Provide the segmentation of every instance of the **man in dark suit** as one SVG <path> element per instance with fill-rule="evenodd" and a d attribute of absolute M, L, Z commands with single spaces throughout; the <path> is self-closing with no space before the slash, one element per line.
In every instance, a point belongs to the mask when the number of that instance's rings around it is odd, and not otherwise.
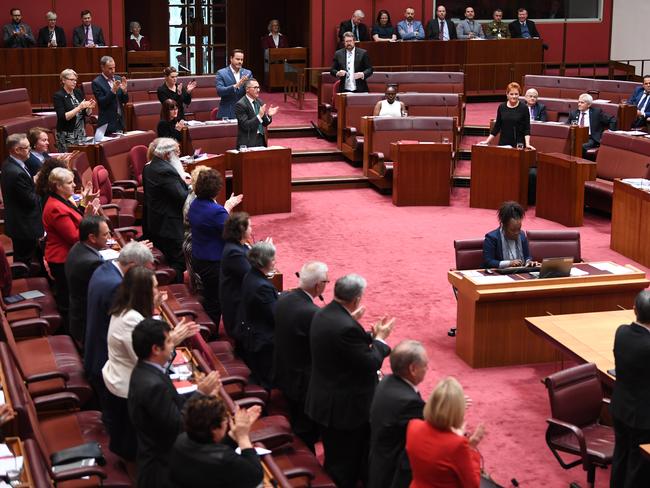
<path fill-rule="evenodd" d="M 628 101 L 628 104 L 637 106 L 637 118 L 632 127 L 645 127 L 650 121 L 650 75 L 644 75 L 643 80 L 643 85 L 635 89 L 631 97 Z"/>
<path fill-rule="evenodd" d="M 548 119 L 547 111 L 545 105 L 537 101 L 539 96 L 537 90 L 532 88 L 526 91 L 525 97 L 530 116 L 530 121 L 535 121 L 546 122 Z"/>
<path fill-rule="evenodd" d="M 369 412 L 377 381 L 377 372 L 391 349 L 385 342 L 394 327 L 394 318 L 384 317 L 374 324 L 371 333 L 366 332 L 358 321 L 366 310 L 360 304 L 366 285 L 365 278 L 351 273 L 337 280 L 334 291 L 334 300 L 314 315 L 310 331 L 310 345 L 312 357 L 312 367 L 305 408 L 307 415 L 320 425 L 325 456 L 324 468 L 339 488 L 354 488 L 359 480 L 366 481 L 370 430 L 369 423 Z"/>
<path fill-rule="evenodd" d="M 524 8 L 518 8 L 518 20 L 513 21 L 509 25 L 510 36 L 513 38 L 541 38 L 534 22 L 528 19 L 528 11 Z"/>
<path fill-rule="evenodd" d="M 144 167 L 142 174 L 148 233 L 149 238 L 157 249 L 163 253 L 170 267 L 174 268 L 176 272 L 176 282 L 181 283 L 185 269 L 185 262 L 182 247 L 184 237 L 183 214 L 183 208 L 188 192 L 188 186 L 181 175 L 182 170 L 182 164 L 179 159 L 180 149 L 177 141 L 169 138 L 160 138 L 152 161 Z"/>
<path fill-rule="evenodd" d="M 438 5 L 436 12 L 436 18 L 429 21 L 426 27 L 426 39 L 441 40 L 445 40 L 457 39 L 456 25 L 450 20 L 446 19 L 446 9 L 444 5 Z"/>
<path fill-rule="evenodd" d="M 312 301 L 323 293 L 329 281 L 327 265 L 321 262 L 314 261 L 304 264 L 299 275 L 299 287 L 281 296 L 275 308 L 275 337 L 274 378 L 276 386 L 282 391 L 288 402 L 292 429 L 305 443 L 313 451 L 319 436 L 318 426 L 304 413 L 306 396 L 311 372 L 310 328 L 313 316 L 320 309 Z"/>
<path fill-rule="evenodd" d="M 407 340 L 398 344 L 390 353 L 390 363 L 393 374 L 385 377 L 377 386 L 370 411 L 371 439 L 370 444 L 368 488 L 404 488 L 409 486 L 411 479 L 410 465 L 404 449 L 408 422 L 414 418 L 423 418 L 424 401 L 416 387 L 424 380 L 428 363 L 426 351 L 419 341 Z"/>
<path fill-rule="evenodd" d="M 73 30 L 73 47 L 86 47 L 105 46 L 106 44 L 104 39 L 103 32 L 101 28 L 92 24 L 92 13 L 88 10 L 83 10 L 81 13 L 82 24 Z"/>
<path fill-rule="evenodd" d="M 644 290 L 637 295 L 634 306 L 636 321 L 628 325 L 621 325 L 616 332 L 614 344 L 614 353 L 616 377 L 611 403 L 611 413 L 613 418 L 615 437 L 615 444 L 610 483 L 611 488 L 626 488 L 650 486 L 650 463 L 640 451 L 639 445 L 650 443 L 650 388 L 648 381 L 650 374 L 650 291 Z"/>
<path fill-rule="evenodd" d="M 70 328 L 71 334 L 78 344 L 83 346 L 86 321 L 86 313 L 88 290 L 88 284 L 96 268 L 101 265 L 104 261 L 99 251 L 105 248 L 107 240 L 110 236 L 110 230 L 107 219 L 102 216 L 85 216 L 79 226 L 79 240 L 70 250 L 65 261 L 65 272 L 68 285 L 69 297 L 69 306 Z"/>
<path fill-rule="evenodd" d="M 581 94 L 578 99 L 578 109 L 570 113 L 567 122 L 569 124 L 576 124 L 581 127 L 588 127 L 589 133 L 589 140 L 583 144 L 582 158 L 586 158 L 588 149 L 599 147 L 603 131 L 607 129 L 612 130 L 616 130 L 616 118 L 608 116 L 599 108 L 592 106 L 593 100 L 592 96 L 588 94 Z"/>
<path fill-rule="evenodd" d="M 238 123 L 237 148 L 242 146 L 253 147 L 266 146 L 266 132 L 265 128 L 272 123 L 272 117 L 278 112 L 278 107 L 273 105 L 269 107 L 259 98 L 260 85 L 256 79 L 252 78 L 245 81 L 245 95 L 235 104 L 235 113 Z"/>
<path fill-rule="evenodd" d="M 363 93 L 368 92 L 368 88 L 366 79 L 372 75 L 373 71 L 366 51 L 359 48 L 355 48 L 354 36 L 349 32 L 345 32 L 343 35 L 344 48 L 336 51 L 331 69 L 330 74 L 340 79 L 338 90 L 340 92 L 352 92 Z"/>
<path fill-rule="evenodd" d="M 129 98 L 127 91 L 127 79 L 115 74 L 115 62 L 113 58 L 109 56 L 103 56 L 100 60 L 101 69 L 102 73 L 93 80 L 91 85 L 93 94 L 97 101 L 98 109 L 98 127 L 108 123 L 107 134 L 124 130 L 123 105 L 128 102 Z"/>
<path fill-rule="evenodd" d="M 130 242 L 121 250 L 117 260 L 105 262 L 96 268 L 92 275 L 88 284 L 86 320 L 84 343 L 84 368 L 87 378 L 101 399 L 105 389 L 102 373 L 102 368 L 108 359 L 107 337 L 110 318 L 109 311 L 113 303 L 114 295 L 124 276 L 129 269 L 134 266 L 153 266 L 154 258 L 151 252 L 143 242 Z"/>
<path fill-rule="evenodd" d="M 128 397 L 128 406 L 129 416 L 136 430 L 138 442 L 137 459 L 137 488 L 159 488 L 167 485 L 169 460 L 169 455 L 178 435 L 182 430 L 182 422 L 181 411 L 184 401 L 178 393 L 166 372 L 174 351 L 174 343 L 170 335 L 170 327 L 166 322 L 154 319 L 145 319 L 137 325 L 132 334 L 132 347 L 139 360 L 130 378 Z M 204 395 L 217 395 L 220 384 L 218 373 L 214 370 L 198 382 L 197 391 Z"/>
<path fill-rule="evenodd" d="M 47 25 L 41 28 L 38 35 L 37 42 L 37 47 L 67 47 L 67 42 L 65 36 L 64 30 L 60 27 L 56 25 L 57 15 L 54 11 L 48 11 L 46 15 Z"/>
<path fill-rule="evenodd" d="M 360 10 L 355 10 L 351 19 L 340 22 L 338 35 L 339 39 L 339 47 L 342 47 L 344 43 L 344 39 L 343 37 L 346 32 L 351 32 L 355 41 L 371 41 L 367 26 L 362 22 L 366 15 Z"/>
<path fill-rule="evenodd" d="M 16 8 L 11 8 L 10 13 L 12 18 L 12 22 L 3 26 L 3 39 L 5 48 L 24 48 L 33 47 L 35 43 L 32 31 L 29 25 L 25 24 L 22 20 L 22 14 L 20 9 Z"/>
<path fill-rule="evenodd" d="M 14 255 L 14 261 L 24 263 L 29 267 L 36 254 L 39 240 L 43 235 L 43 230 L 40 199 L 35 192 L 34 181 L 25 164 L 29 156 L 30 146 L 26 134 L 12 134 L 7 137 L 6 146 L 9 156 L 3 165 L 0 179 L 5 209 L 5 232 L 12 239 Z"/>
<path fill-rule="evenodd" d="M 221 97 L 218 113 L 218 118 L 235 118 L 235 105 L 245 94 L 245 82 L 254 77 L 250 70 L 243 68 L 244 52 L 239 49 L 234 49 L 230 56 L 230 65 L 219 70 L 216 75 L 216 87 L 218 95 Z"/>

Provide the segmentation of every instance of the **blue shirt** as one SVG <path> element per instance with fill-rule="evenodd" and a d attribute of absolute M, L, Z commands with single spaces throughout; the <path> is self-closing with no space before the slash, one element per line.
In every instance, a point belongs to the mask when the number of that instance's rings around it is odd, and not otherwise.
<path fill-rule="evenodd" d="M 220 261 L 225 243 L 223 239 L 223 230 L 224 224 L 228 217 L 228 213 L 225 208 L 212 200 L 196 198 L 190 206 L 188 214 L 192 235 L 192 254 L 194 258 L 209 261 Z"/>

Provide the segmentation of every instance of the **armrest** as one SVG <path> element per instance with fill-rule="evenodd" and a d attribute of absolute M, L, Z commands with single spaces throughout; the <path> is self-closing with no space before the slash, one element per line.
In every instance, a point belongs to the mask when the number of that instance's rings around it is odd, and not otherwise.
<path fill-rule="evenodd" d="M 113 186 L 111 187 L 112 191 L 112 194 L 113 198 L 124 198 L 125 194 L 126 194 L 126 190 L 124 187 L 120 186 Z"/>
<path fill-rule="evenodd" d="M 187 309 L 175 309 L 177 310 L 172 310 L 174 314 L 178 317 L 189 316 L 191 316 L 194 321 L 197 317 L 197 313 L 195 311 Z"/>
<path fill-rule="evenodd" d="M 100 207 L 105 210 L 108 209 L 115 209 L 119 214 L 119 206 L 111 203 L 112 204 L 105 204 Z"/>
<path fill-rule="evenodd" d="M 12 279 L 17 279 L 25 277 L 29 275 L 30 268 L 24 263 L 20 262 L 15 262 L 10 265 L 12 275 Z"/>
<path fill-rule="evenodd" d="M 300 477 L 306 477 L 310 480 L 315 480 L 315 474 L 310 470 L 306 468 L 302 467 L 290 468 L 292 469 L 282 470 L 285 476 L 290 479 Z"/>
<path fill-rule="evenodd" d="M 260 406 L 263 410 L 266 405 L 262 400 L 256 397 L 248 397 L 235 400 L 234 401 L 236 405 L 242 408 L 249 408 L 253 406 Z M 261 438 L 257 440 L 263 441 Z"/>
<path fill-rule="evenodd" d="M 13 304 L 6 305 L 5 314 L 21 311 L 33 309 L 37 309 L 40 313 L 42 311 L 42 307 L 39 303 L 32 301 L 28 301 L 26 302 L 21 302 Z"/>
<path fill-rule="evenodd" d="M 138 183 L 136 180 L 132 180 L 128 179 L 130 180 L 116 180 L 112 182 L 112 187 L 115 188 L 116 186 L 119 187 L 133 189 L 131 188 L 135 189 L 138 187 Z"/>
<path fill-rule="evenodd" d="M 42 337 L 48 335 L 49 327 L 49 323 L 47 320 L 39 318 L 28 319 L 20 320 L 10 323 L 11 328 L 15 339 L 25 338 Z"/>
<path fill-rule="evenodd" d="M 103 480 L 107 478 L 106 472 L 99 466 L 87 466 L 85 467 L 75 468 L 56 473 L 50 472 L 52 479 L 55 483 L 78 479 L 88 476 L 96 476 Z"/>
<path fill-rule="evenodd" d="M 237 384 L 245 385 L 249 382 L 248 381 L 245 377 L 242 376 L 232 375 L 230 376 L 222 377 L 220 378 L 222 385 Z"/>
<path fill-rule="evenodd" d="M 583 432 L 580 428 L 572 424 L 567 423 L 556 419 L 551 418 L 547 419 L 547 423 L 551 426 L 563 431 L 567 431 L 575 436 L 578 442 L 580 449 L 582 460 L 585 465 L 585 469 L 587 469 L 586 465 L 588 461 L 586 443 Z M 549 435 L 547 430 L 547 440 Z"/>
<path fill-rule="evenodd" d="M 40 396 L 33 399 L 34 404 L 38 412 L 44 411 L 59 410 L 75 411 L 80 409 L 80 400 L 76 394 L 69 392 L 61 392 L 53 394 Z"/>
<path fill-rule="evenodd" d="M 129 227 L 122 227 L 114 228 L 113 230 L 114 232 L 118 232 L 122 234 L 131 234 L 135 236 L 138 236 L 140 231 L 137 227 L 131 226 L 127 226 Z"/>
<path fill-rule="evenodd" d="M 24 378 L 24 380 L 27 384 L 41 381 L 45 381 L 53 379 L 58 379 L 58 378 L 62 379 L 67 382 L 69 380 L 69 376 L 66 372 L 60 371 L 50 371 L 50 372 L 35 374 Z"/>
<path fill-rule="evenodd" d="M 369 168 L 372 169 L 381 175 L 385 175 L 385 168 L 384 161 L 385 157 L 383 152 L 373 152 L 369 154 Z"/>
<path fill-rule="evenodd" d="M 356 136 L 358 131 L 357 131 L 356 127 L 347 127 L 343 128 L 343 134 L 345 138 L 349 137 L 351 138 Z"/>

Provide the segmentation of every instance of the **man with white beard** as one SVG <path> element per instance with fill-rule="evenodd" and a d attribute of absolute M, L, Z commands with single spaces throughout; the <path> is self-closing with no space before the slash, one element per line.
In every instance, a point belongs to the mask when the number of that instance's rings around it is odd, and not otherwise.
<path fill-rule="evenodd" d="M 148 232 L 147 236 L 160 251 L 164 254 L 169 266 L 176 270 L 176 282 L 182 282 L 185 268 L 185 262 L 182 249 L 182 244 L 184 236 L 183 215 L 183 206 L 189 191 L 185 178 L 186 174 L 179 158 L 180 154 L 180 147 L 174 139 L 168 138 L 160 138 L 157 142 L 152 161 L 143 168 L 144 209 Z"/>

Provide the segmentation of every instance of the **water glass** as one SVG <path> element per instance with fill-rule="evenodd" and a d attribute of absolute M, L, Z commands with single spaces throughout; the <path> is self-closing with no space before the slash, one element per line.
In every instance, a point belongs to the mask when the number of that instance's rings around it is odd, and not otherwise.
<path fill-rule="evenodd" d="M 445 144 L 449 144 L 450 142 L 449 138 L 445 137 L 442 139 L 442 143 Z"/>
<path fill-rule="evenodd" d="M 523 150 L 525 146 L 523 143 L 517 143 L 516 147 L 517 147 L 518 150 Z"/>
<path fill-rule="evenodd" d="M 246 152 L 248 149 L 246 145 L 240 145 L 239 150 L 241 152 Z"/>

